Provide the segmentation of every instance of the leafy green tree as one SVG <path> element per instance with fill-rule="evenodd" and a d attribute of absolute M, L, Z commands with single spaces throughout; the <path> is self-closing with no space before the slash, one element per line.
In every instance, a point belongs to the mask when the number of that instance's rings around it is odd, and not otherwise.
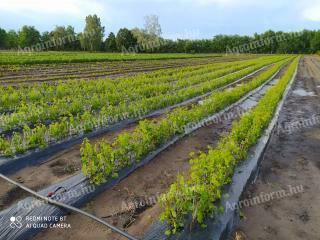
<path fill-rule="evenodd" d="M 133 35 L 136 40 L 138 45 L 139 45 L 139 51 L 142 52 L 151 52 L 150 42 L 151 44 L 153 39 L 151 35 L 147 34 L 145 30 L 143 29 L 135 28 L 131 30 L 130 31 Z"/>
<path fill-rule="evenodd" d="M 105 47 L 106 51 L 111 52 L 116 52 L 117 50 L 117 46 L 115 34 L 112 31 L 108 36 L 105 41 Z"/>
<path fill-rule="evenodd" d="M 7 32 L 7 36 L 6 47 L 10 49 L 16 49 L 18 46 L 18 35 L 16 31 L 12 30 L 11 30 Z"/>
<path fill-rule="evenodd" d="M 46 31 L 42 33 L 41 37 L 41 41 L 45 42 L 46 41 L 50 41 L 51 37 L 50 38 L 50 33 L 47 31 Z"/>
<path fill-rule="evenodd" d="M 36 44 L 40 42 L 40 34 L 38 30 L 33 26 L 26 26 L 26 25 L 22 27 L 18 34 L 18 43 L 20 46 L 21 47 L 29 47 Z"/>
<path fill-rule="evenodd" d="M 278 45 L 278 43 L 276 39 L 276 33 L 274 31 L 270 30 L 269 30 L 262 34 L 261 33 L 261 38 L 264 39 L 264 45 L 260 48 L 261 52 L 266 53 L 271 53 L 269 54 L 275 53 Z"/>
<path fill-rule="evenodd" d="M 306 53 L 311 53 L 312 51 L 311 46 L 311 42 L 313 34 L 313 32 L 307 30 L 303 30 L 301 35 L 300 38 L 300 48 L 301 52 Z"/>
<path fill-rule="evenodd" d="M 159 23 L 158 16 L 154 15 L 149 15 L 144 18 L 145 22 L 144 27 L 143 29 L 135 28 L 131 30 L 132 33 L 137 40 L 140 52 L 146 52 L 150 53 L 155 52 L 159 52 L 160 48 L 160 47 L 164 42 L 164 41 L 161 37 L 162 32 L 161 27 Z"/>
<path fill-rule="evenodd" d="M 79 42 L 76 34 L 73 27 L 69 25 L 70 26 L 64 27 L 66 26 L 56 26 L 54 30 L 49 34 L 50 39 L 55 42 L 55 50 L 74 50 L 78 48 Z"/>
<path fill-rule="evenodd" d="M 4 49 L 6 48 L 7 34 L 5 30 L 1 28 L 0 29 L 0 49 Z"/>
<path fill-rule="evenodd" d="M 320 31 L 317 31 L 312 38 L 310 43 L 310 47 L 312 52 L 316 52 L 320 51 Z"/>
<path fill-rule="evenodd" d="M 188 41 L 185 43 L 184 50 L 186 53 L 195 53 L 197 50 L 197 45 L 196 41 Z"/>
<path fill-rule="evenodd" d="M 66 30 L 64 26 L 56 26 L 54 30 L 50 32 L 50 40 L 51 38 L 53 42 L 54 40 L 55 45 L 54 49 L 57 50 L 65 50 L 66 48 L 66 41 L 67 35 Z"/>
<path fill-rule="evenodd" d="M 148 35 L 144 29 L 142 29 L 135 27 L 137 28 L 134 28 L 130 30 L 133 35 L 136 39 L 139 44 L 142 42 L 146 41 L 148 37 Z"/>
<path fill-rule="evenodd" d="M 80 44 L 81 42 L 81 47 L 85 50 L 93 51 L 97 51 L 101 50 L 102 43 L 104 35 L 104 27 L 102 27 L 100 19 L 97 15 L 93 14 L 95 15 L 90 15 L 86 17 L 85 22 L 86 20 L 86 24 L 83 32 L 81 35 Z"/>
<path fill-rule="evenodd" d="M 117 49 L 123 52 L 132 52 L 132 50 L 135 51 L 137 43 L 137 39 L 134 36 L 131 31 L 126 28 L 121 28 L 118 32 L 116 37 Z"/>

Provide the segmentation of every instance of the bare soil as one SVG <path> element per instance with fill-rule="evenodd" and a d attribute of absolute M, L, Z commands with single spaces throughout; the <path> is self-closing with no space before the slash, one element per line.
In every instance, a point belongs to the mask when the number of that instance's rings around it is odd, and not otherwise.
<path fill-rule="evenodd" d="M 293 239 L 320 240 L 320 211 L 319 207 L 320 201 L 320 116 L 320 58 L 313 56 L 304 56 L 300 64 L 297 77 L 293 86 L 293 90 L 289 95 L 279 119 L 279 128 L 273 135 L 267 150 L 261 163 L 260 173 L 257 178 L 256 182 L 248 187 L 242 199 L 248 199 L 268 193 L 269 195 L 285 189 L 286 193 L 293 193 L 280 198 L 275 197 L 263 203 L 257 204 L 241 209 L 243 219 L 233 233 L 231 239 L 256 240 Z M 303 191 L 290 191 L 292 188 L 297 190 L 298 186 Z"/>

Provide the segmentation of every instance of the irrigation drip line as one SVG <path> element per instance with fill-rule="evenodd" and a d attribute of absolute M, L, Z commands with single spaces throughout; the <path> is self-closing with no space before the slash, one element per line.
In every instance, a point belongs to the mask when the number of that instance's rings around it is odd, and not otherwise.
<path fill-rule="evenodd" d="M 112 225 L 93 215 L 80 209 L 74 207 L 57 201 L 49 197 L 45 197 L 30 189 L 22 185 L 0 173 L 0 177 L 5 180 L 24 190 L 37 197 L 53 205 L 55 205 L 69 210 L 86 216 L 102 224 L 114 231 L 130 240 L 140 240 L 133 236 L 132 236 L 126 232 Z"/>

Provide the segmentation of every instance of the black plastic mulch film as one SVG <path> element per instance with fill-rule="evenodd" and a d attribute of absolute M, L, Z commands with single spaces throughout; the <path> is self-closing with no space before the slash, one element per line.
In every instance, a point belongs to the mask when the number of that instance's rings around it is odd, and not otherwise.
<path fill-rule="evenodd" d="M 75 207 L 81 207 L 96 196 L 119 183 L 123 179 L 138 168 L 150 162 L 154 157 L 186 135 L 198 129 L 203 124 L 199 124 L 198 126 L 181 135 L 175 137 L 169 142 L 163 145 L 155 151 L 152 152 L 140 162 L 136 164 L 121 170 L 117 179 L 110 178 L 107 182 L 98 186 L 92 185 L 82 173 L 69 178 L 62 182 L 50 186 L 38 192 L 42 195 L 47 196 L 50 192 L 54 192 L 58 187 L 62 187 L 67 190 L 55 195 L 55 199 Z M 2 223 L 0 227 L 0 239 L 27 239 L 41 231 L 41 229 L 33 228 L 8 228 L 11 216 L 21 216 L 23 220 L 27 216 L 65 216 L 67 211 L 58 207 L 44 203 L 32 197 L 28 197 L 0 213 L 0 217 Z M 236 184 L 232 184 L 227 191 L 231 193 L 229 200 L 238 199 L 250 177 L 257 167 L 258 161 L 266 146 L 285 98 L 294 78 L 293 77 L 284 94 L 280 104 L 279 104 L 275 115 L 265 133 L 251 153 L 250 158 L 236 169 L 243 172 L 240 174 L 236 173 L 233 179 Z M 179 235 L 171 236 L 170 239 L 219 239 L 230 230 L 236 220 L 235 212 L 216 216 L 214 221 L 207 221 L 208 226 L 205 230 L 201 229 L 190 234 L 183 230 Z M 259 87 L 250 92 L 238 101 L 219 112 L 203 120 L 203 123 L 211 121 L 220 115 L 243 102 L 253 94 L 259 91 L 272 80 L 280 71 L 280 70 L 267 81 Z M 83 136 L 75 139 L 68 140 L 68 142 L 60 143 L 49 149 L 43 150 L 36 161 L 31 164 L 35 164 L 53 152 L 69 147 L 80 141 Z M 154 239 L 164 239 L 168 238 L 164 233 L 165 225 L 157 222 L 144 237 L 145 240 Z M 117 129 L 128 124 L 134 120 L 127 120 L 127 123 L 122 122 L 117 125 L 113 125 L 112 128 Z M 111 130 L 108 127 L 108 130 L 104 129 L 99 132 L 90 133 L 89 135 L 95 136 Z M 168 110 L 172 107 L 157 111 L 151 114 L 159 114 Z M 199 96 L 195 98 L 186 102 L 197 101 L 204 96 Z M 40 221 L 36 223 L 49 223 L 51 222 Z M 24 157 L 31 158 L 32 154 Z M 185 102 L 178 104 L 180 105 L 186 104 Z M 20 164 L 23 161 L 15 161 Z M 216 89 L 215 91 L 222 89 Z"/>

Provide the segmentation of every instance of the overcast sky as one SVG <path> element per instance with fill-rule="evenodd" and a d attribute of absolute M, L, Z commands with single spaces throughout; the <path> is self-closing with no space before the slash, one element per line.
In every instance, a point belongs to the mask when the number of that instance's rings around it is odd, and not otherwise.
<path fill-rule="evenodd" d="M 55 25 L 73 25 L 78 33 L 83 30 L 85 15 L 96 13 L 101 19 L 103 24 L 106 28 L 106 33 L 112 31 L 116 32 L 120 27 L 143 27 L 143 16 L 150 14 L 157 14 L 159 18 L 163 33 L 163 37 L 175 39 L 180 38 L 209 38 L 218 34 L 247 34 L 251 35 L 256 32 L 260 33 L 269 29 L 277 30 L 290 31 L 305 29 L 320 29 L 320 0 L 0 0 L 0 28 L 18 30 L 23 25 L 32 25 L 42 32 L 53 29 Z"/>

